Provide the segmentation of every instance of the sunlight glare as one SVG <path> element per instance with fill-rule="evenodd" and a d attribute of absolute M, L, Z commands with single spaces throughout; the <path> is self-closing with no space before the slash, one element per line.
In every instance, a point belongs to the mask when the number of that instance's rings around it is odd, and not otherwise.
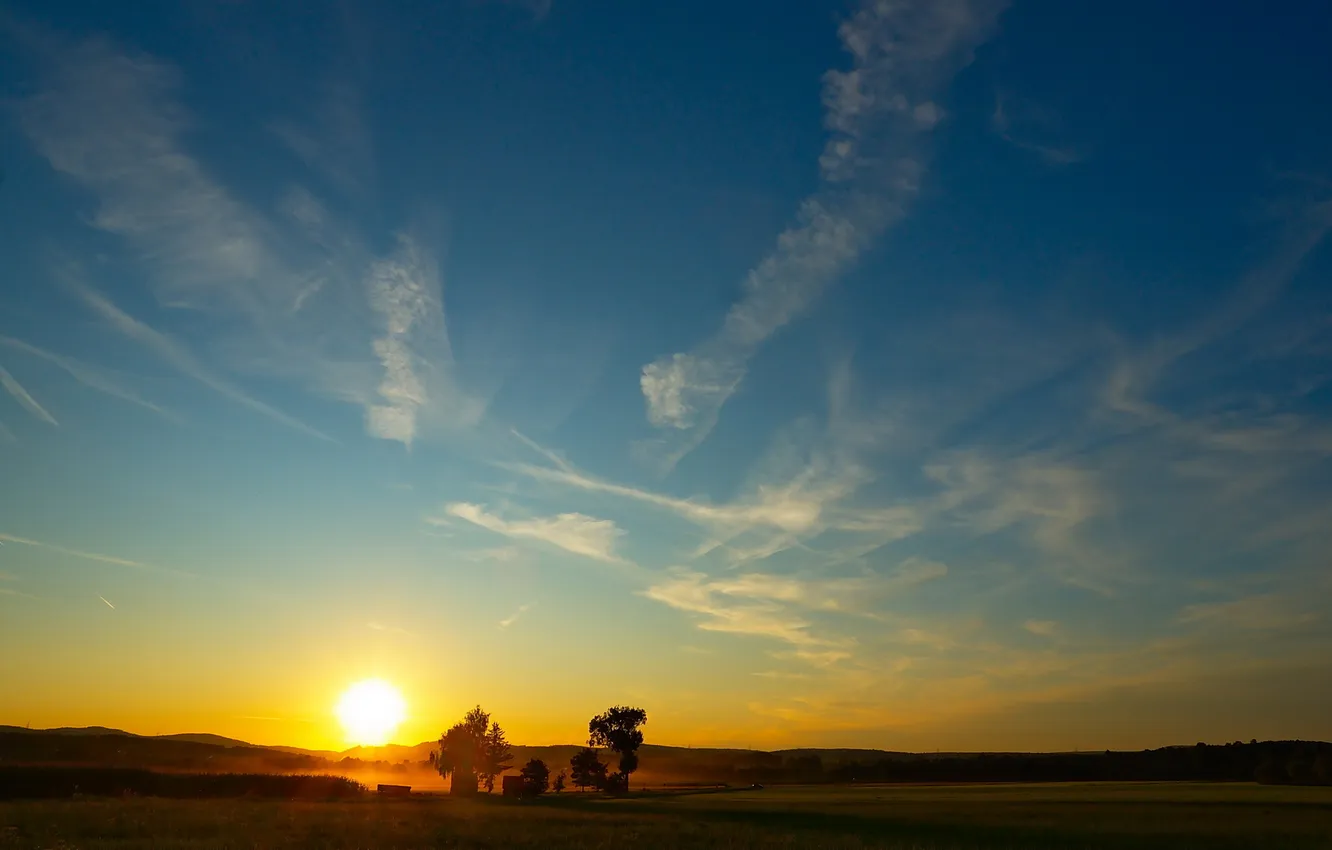
<path fill-rule="evenodd" d="M 349 743 L 364 746 L 379 746 L 387 743 L 405 717 L 406 703 L 400 693 L 389 683 L 378 679 L 369 679 L 352 684 L 341 697 L 336 708 L 336 713 L 343 727 L 345 736 Z"/>

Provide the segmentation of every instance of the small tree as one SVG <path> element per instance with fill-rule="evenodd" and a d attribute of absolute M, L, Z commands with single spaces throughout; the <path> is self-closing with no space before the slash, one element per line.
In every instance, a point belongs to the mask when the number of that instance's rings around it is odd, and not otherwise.
<path fill-rule="evenodd" d="M 496 777 L 512 767 L 510 746 L 504 732 L 497 722 L 492 722 L 484 737 L 482 763 L 477 775 L 489 794 L 493 790 Z"/>
<path fill-rule="evenodd" d="M 549 786 L 549 769 L 543 761 L 538 759 L 532 759 L 519 771 L 523 781 L 523 795 L 537 796 L 546 792 Z"/>
<path fill-rule="evenodd" d="M 552 790 L 558 794 L 564 790 L 566 783 L 566 770 L 561 770 L 556 776 L 552 782 L 551 785 Z"/>
<path fill-rule="evenodd" d="M 619 754 L 619 773 L 623 783 L 623 789 L 627 791 L 629 787 L 629 776 L 638 766 L 637 751 L 643 742 L 644 736 L 640 728 L 647 720 L 646 712 L 640 708 L 624 706 L 616 706 L 593 718 L 589 723 L 589 747 L 606 747 Z"/>
<path fill-rule="evenodd" d="M 591 787 L 600 788 L 604 786 L 606 778 L 607 766 L 599 760 L 596 751 L 590 748 L 584 748 L 572 757 L 570 761 L 570 776 L 573 784 L 581 790 Z"/>

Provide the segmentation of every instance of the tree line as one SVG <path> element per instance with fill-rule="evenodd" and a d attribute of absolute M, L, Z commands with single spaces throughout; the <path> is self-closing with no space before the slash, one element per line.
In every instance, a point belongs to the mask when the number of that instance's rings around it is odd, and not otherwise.
<path fill-rule="evenodd" d="M 614 706 L 590 719 L 588 745 L 571 758 L 568 770 L 561 769 L 552 780 L 549 766 L 539 759 L 531 759 L 519 772 L 522 794 L 533 797 L 551 790 L 561 792 L 569 783 L 583 791 L 589 788 L 611 792 L 628 791 L 631 775 L 639 765 L 638 751 L 645 739 L 641 728 L 648 721 L 644 709 L 627 706 Z M 501 726 L 478 705 L 440 737 L 439 749 L 431 752 L 428 763 L 450 782 L 450 794 L 467 795 L 493 791 L 496 779 L 512 767 L 511 747 Z M 601 761 L 599 749 L 606 749 L 618 756 L 617 771 L 611 772 L 607 763 Z"/>
<path fill-rule="evenodd" d="M 827 764 L 816 754 L 781 756 L 775 754 L 709 777 L 741 784 L 899 782 L 1056 782 L 1079 781 L 1255 781 L 1266 784 L 1332 784 L 1332 745 L 1317 742 L 1256 740 L 1246 743 L 1168 747 L 1151 750 L 1040 754 L 998 754 L 900 755 L 869 759 L 853 759 Z"/>

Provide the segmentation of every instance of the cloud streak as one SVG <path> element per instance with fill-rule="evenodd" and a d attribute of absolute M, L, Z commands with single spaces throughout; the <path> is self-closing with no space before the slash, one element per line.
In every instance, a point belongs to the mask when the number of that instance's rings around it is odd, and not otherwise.
<path fill-rule="evenodd" d="M 1157 424 L 1174 426 L 1177 433 L 1199 436 L 1199 432 L 1147 397 L 1157 382 L 1176 363 L 1230 335 L 1249 322 L 1275 299 L 1332 230 L 1332 201 L 1309 206 L 1287 230 L 1280 246 L 1268 261 L 1252 269 L 1219 305 L 1180 332 L 1161 337 L 1138 353 L 1122 358 L 1110 375 L 1103 392 L 1103 401 L 1110 410 Z"/>
<path fill-rule="evenodd" d="M 13 535 L 5 533 L 0 533 L 0 542 L 9 543 L 45 549 L 60 554 L 98 562 L 138 569 L 182 575 L 192 575 L 186 572 L 153 566 L 139 561 L 82 550 L 69 548 L 59 545 Z"/>
<path fill-rule="evenodd" d="M 572 553 L 611 563 L 627 563 L 614 552 L 616 542 L 623 533 L 611 520 L 599 519 L 579 513 L 563 513 L 553 516 L 519 520 L 509 520 L 487 510 L 484 506 L 472 503 L 456 502 L 445 506 L 445 514 L 461 519 L 488 530 L 511 538 L 540 541 Z"/>
<path fill-rule="evenodd" d="M 173 421 L 179 421 L 179 417 L 154 403 L 144 399 L 132 391 L 118 384 L 90 365 L 49 351 L 15 338 L 0 335 L 0 345 L 4 345 L 50 362 L 64 371 L 81 384 L 89 388 L 144 408 Z"/>
<path fill-rule="evenodd" d="M 731 307 L 720 331 L 693 350 L 665 356 L 643 367 L 640 380 L 649 422 L 665 432 L 651 446 L 669 468 L 708 436 L 722 408 L 746 375 L 748 361 L 766 340 L 807 309 L 822 291 L 848 269 L 884 230 L 901 219 L 920 188 L 929 132 L 942 118 L 942 110 L 933 100 L 971 59 L 972 50 L 986 38 L 1003 4 L 986 0 L 946 0 L 942 2 L 867 2 L 838 29 L 841 42 L 852 58 L 851 70 L 827 72 L 824 82 L 825 123 L 831 134 L 820 159 L 821 187 L 801 204 L 795 224 L 779 236 L 775 249 L 747 275 L 742 298 Z"/>
<path fill-rule="evenodd" d="M 316 99 L 316 108 L 307 124 L 284 120 L 275 121 L 270 129 L 311 168 L 320 173 L 342 192 L 355 197 L 363 196 L 374 179 L 374 158 L 373 141 L 363 118 L 362 95 L 357 87 L 344 82 L 326 85 Z"/>
<path fill-rule="evenodd" d="M 378 621 L 369 621 L 365 624 L 368 629 L 375 631 L 406 636 L 410 635 L 410 632 L 403 628 L 382 623 Z"/>
<path fill-rule="evenodd" d="M 0 384 L 18 404 L 36 418 L 58 428 L 58 421 L 32 397 L 29 393 L 4 367 L 0 367 Z"/>
<path fill-rule="evenodd" d="M 326 434 L 250 396 L 238 387 L 210 371 L 187 349 L 170 337 L 127 314 L 103 295 L 80 283 L 70 284 L 89 307 L 118 331 L 152 352 L 168 365 L 231 401 L 267 417 L 285 426 L 325 441 L 337 442 Z"/>
<path fill-rule="evenodd" d="M 499 629 L 507 629 L 512 625 L 534 606 L 531 604 L 523 604 L 518 609 L 508 616 L 498 622 Z"/>
<path fill-rule="evenodd" d="M 1058 167 L 1078 163 L 1084 158 L 1081 153 L 1071 148 L 1039 143 L 1017 133 L 1014 127 L 1015 121 L 1011 107 L 1002 96 L 997 98 L 995 108 L 991 120 L 992 126 L 1001 139 L 1018 148 L 1034 153 L 1049 165 Z M 1028 107 L 1025 112 L 1031 114 L 1027 123 L 1046 125 L 1052 125 L 1057 122 L 1048 112 Z"/>

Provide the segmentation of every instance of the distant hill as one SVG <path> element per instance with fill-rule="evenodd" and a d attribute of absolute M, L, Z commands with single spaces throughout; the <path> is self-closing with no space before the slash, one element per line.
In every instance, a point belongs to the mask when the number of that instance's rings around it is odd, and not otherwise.
<path fill-rule="evenodd" d="M 730 785 L 837 782 L 1008 782 L 1210 780 L 1309 784 L 1332 783 L 1332 744 L 1294 740 L 1210 745 L 1201 744 L 1132 752 L 1048 753 L 909 753 L 867 749 L 792 749 L 773 752 L 643 745 L 634 779 L 639 786 L 679 782 L 725 783 Z M 359 747 L 339 752 L 260 746 L 206 733 L 142 736 L 103 727 L 38 730 L 0 725 L 0 765 L 72 765 L 218 773 L 332 773 L 370 781 L 402 782 L 427 787 L 442 787 L 442 780 L 425 763 L 436 744 L 428 741 L 412 746 Z M 580 745 L 522 746 L 512 746 L 512 770 L 537 757 L 556 772 L 566 767 Z M 614 768 L 615 755 L 603 751 L 602 758 Z"/>
<path fill-rule="evenodd" d="M 252 747 L 257 746 L 247 742 L 208 733 L 181 733 L 152 736 L 139 735 L 122 730 L 99 726 L 85 727 L 62 727 L 47 729 L 34 729 L 23 727 L 0 725 L 0 733 L 23 733 L 74 736 L 118 736 L 199 743 L 225 747 Z"/>
<path fill-rule="evenodd" d="M 98 726 L 82 727 L 60 727 L 45 729 L 32 729 L 28 727 L 22 727 L 6 725 L 0 725 L 0 732 L 45 734 L 58 735 L 83 736 L 118 735 L 132 737 L 141 737 L 121 730 Z"/>
<path fill-rule="evenodd" d="M 159 740 L 171 740 L 205 744 L 224 747 L 253 747 L 257 746 L 244 741 L 206 733 L 180 733 L 164 735 L 151 736 Z"/>
<path fill-rule="evenodd" d="M 212 735 L 141 736 L 105 728 L 41 730 L 31 730 L 20 727 L 0 727 L 0 764 L 71 764 L 121 767 L 162 768 L 216 772 L 260 772 L 283 773 L 323 770 L 329 764 L 326 760 L 311 756 L 292 754 Z"/>

